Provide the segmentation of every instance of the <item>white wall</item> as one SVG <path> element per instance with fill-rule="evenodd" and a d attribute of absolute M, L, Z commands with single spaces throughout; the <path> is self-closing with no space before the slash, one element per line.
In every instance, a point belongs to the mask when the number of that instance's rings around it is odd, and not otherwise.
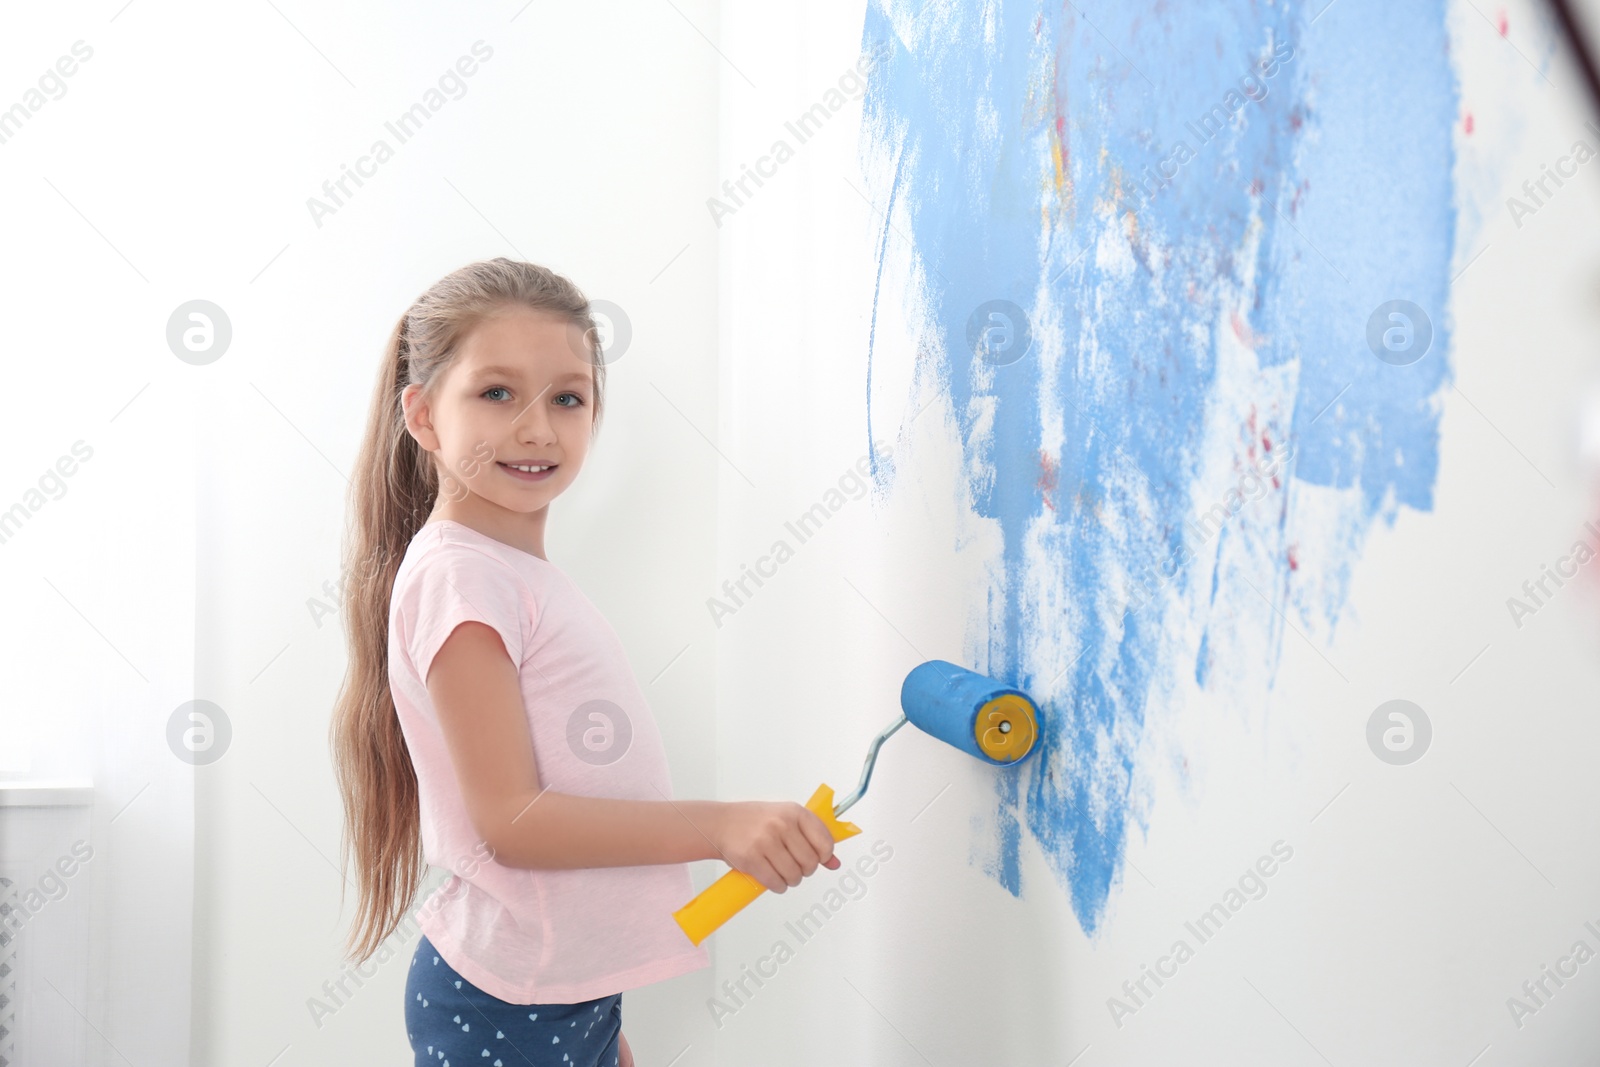
<path fill-rule="evenodd" d="M 1066 889 L 1024 831 L 1021 897 L 1005 892 L 984 868 L 997 834 L 995 772 L 929 737 L 904 729 L 885 745 L 869 795 L 848 814 L 864 831 L 838 849 L 847 863 L 880 838 L 893 852 L 854 898 L 825 905 L 838 874 L 757 902 L 717 936 L 719 982 L 768 957 L 769 979 L 720 1028 L 719 1054 L 736 1063 L 1317 1063 L 1479 1062 L 1576 1064 L 1593 1058 L 1600 981 L 1586 967 L 1535 1017 L 1515 1026 L 1505 1002 L 1582 937 L 1596 947 L 1600 792 L 1591 771 L 1600 683 L 1600 599 L 1591 575 L 1516 630 L 1504 601 L 1574 542 L 1595 510 L 1595 485 L 1576 459 L 1580 397 L 1597 382 L 1593 340 L 1600 329 L 1600 180 L 1589 170 L 1519 231 L 1503 198 L 1571 146 L 1587 118 L 1575 69 L 1562 56 L 1541 75 L 1548 52 L 1543 10 L 1512 4 L 1509 45 L 1470 4 L 1451 8 L 1451 43 L 1476 134 L 1458 133 L 1462 264 L 1488 246 L 1453 292 L 1455 390 L 1446 390 L 1435 509 L 1374 526 L 1333 643 L 1285 632 L 1282 667 L 1271 691 L 1201 692 L 1177 672 L 1168 698 L 1156 701 L 1138 773 L 1150 791 L 1148 834 L 1134 829 L 1097 939 L 1079 929 Z M 874 429 L 901 472 L 887 498 L 851 502 L 724 623 L 718 651 L 720 793 L 805 798 L 820 780 L 849 791 L 870 737 L 894 717 L 905 672 L 928 657 L 984 668 L 999 537 L 962 503 L 959 437 L 951 412 L 915 379 L 902 226 L 890 239 L 874 362 Z M 719 577 L 735 577 L 829 489 L 865 449 L 864 357 L 881 219 L 885 190 L 861 175 L 854 103 L 764 185 L 725 227 L 725 443 L 754 487 L 724 470 Z M 857 58 L 861 11 L 729 4 L 723 48 L 759 83 L 754 91 L 724 70 L 729 112 L 722 174 L 754 159 Z M 1268 889 L 1119 1029 L 1106 1005 L 1280 838 L 1295 850 Z M 1384 766 L 1367 748 L 1363 726 L 1376 703 L 1400 695 L 1433 713 L 1434 750 L 1410 768 Z M 820 901 L 834 913 L 821 933 L 804 943 L 787 925 Z M 794 957 L 773 964 L 779 941 Z"/>

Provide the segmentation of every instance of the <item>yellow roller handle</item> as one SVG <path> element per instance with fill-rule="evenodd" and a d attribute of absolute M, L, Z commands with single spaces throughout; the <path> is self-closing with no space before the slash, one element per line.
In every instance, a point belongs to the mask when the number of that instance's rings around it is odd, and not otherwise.
<path fill-rule="evenodd" d="M 749 875 L 736 869 L 731 869 L 672 915 L 693 944 L 697 945 L 734 915 L 764 892 L 766 887 Z M 860 828 L 852 823 L 838 820 L 833 813 L 833 788 L 822 783 L 804 806 L 822 819 L 836 842 L 860 833 Z"/>

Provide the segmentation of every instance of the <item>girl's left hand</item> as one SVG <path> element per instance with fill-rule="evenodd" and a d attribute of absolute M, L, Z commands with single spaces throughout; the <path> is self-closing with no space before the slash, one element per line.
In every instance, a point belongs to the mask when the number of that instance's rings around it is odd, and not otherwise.
<path fill-rule="evenodd" d="M 626 1035 L 619 1032 L 619 1056 L 618 1067 L 634 1067 L 634 1062 L 632 1053 L 625 1036 Z"/>

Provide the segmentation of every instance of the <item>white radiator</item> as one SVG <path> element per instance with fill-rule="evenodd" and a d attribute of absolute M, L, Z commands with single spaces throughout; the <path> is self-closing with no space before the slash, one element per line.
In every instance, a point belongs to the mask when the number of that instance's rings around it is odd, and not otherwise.
<path fill-rule="evenodd" d="M 86 1064 L 102 1060 L 86 1018 L 89 1013 L 89 927 L 93 887 L 104 859 L 92 840 L 90 819 L 92 791 L 86 783 L 0 782 L 0 1067 L 49 1067 L 56 1064 Z"/>

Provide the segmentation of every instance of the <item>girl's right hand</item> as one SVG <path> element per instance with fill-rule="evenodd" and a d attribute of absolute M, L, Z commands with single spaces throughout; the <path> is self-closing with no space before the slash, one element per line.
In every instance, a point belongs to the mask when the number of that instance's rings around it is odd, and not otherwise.
<path fill-rule="evenodd" d="M 798 802 L 726 802 L 713 842 L 730 866 L 749 875 L 770 891 L 780 894 L 814 872 L 819 865 L 831 870 L 840 867 L 840 861 L 833 856 L 834 841 L 823 820 Z"/>

